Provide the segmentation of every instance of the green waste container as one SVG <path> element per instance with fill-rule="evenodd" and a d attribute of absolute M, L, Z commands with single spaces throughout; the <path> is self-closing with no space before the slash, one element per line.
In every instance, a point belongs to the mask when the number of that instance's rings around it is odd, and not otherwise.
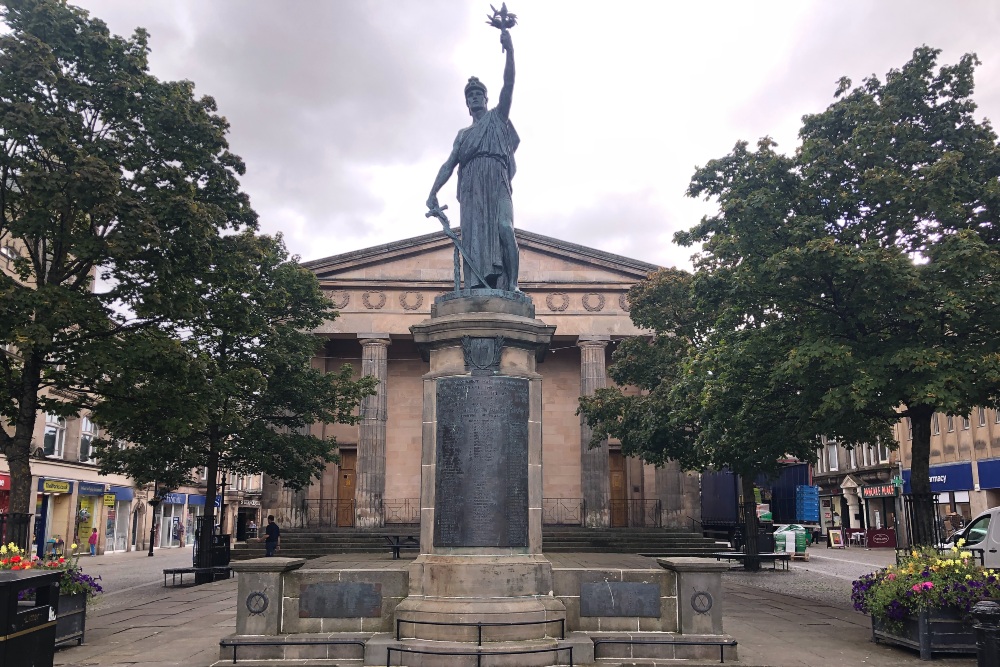
<path fill-rule="evenodd" d="M 809 533 L 805 531 L 795 531 L 795 553 L 805 553 L 811 537 Z"/>
<path fill-rule="evenodd" d="M 782 532 L 774 533 L 775 548 L 775 552 L 785 552 L 786 537 L 786 533 Z"/>
<path fill-rule="evenodd" d="M 0 571 L 0 667 L 52 667 L 54 659 L 58 586 L 61 572 L 34 570 L 12 571 Z M 29 602 L 19 602 L 18 593 L 34 590 L 34 600 Z"/>

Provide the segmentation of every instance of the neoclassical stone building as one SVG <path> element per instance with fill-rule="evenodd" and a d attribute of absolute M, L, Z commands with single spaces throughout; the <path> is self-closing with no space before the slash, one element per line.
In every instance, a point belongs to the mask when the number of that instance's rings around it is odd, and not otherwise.
<path fill-rule="evenodd" d="M 429 365 L 410 333 L 411 326 L 429 317 L 434 298 L 454 288 L 454 245 L 440 232 L 303 263 L 314 272 L 341 315 L 315 332 L 326 340 L 321 354 L 313 359 L 317 367 L 333 370 L 350 363 L 359 374 L 379 377 L 379 393 L 364 402 L 360 427 L 317 425 L 318 435 L 334 435 L 339 442 L 341 460 L 307 490 L 293 495 L 272 484 L 262 503 L 266 510 L 275 511 L 286 525 L 362 527 L 418 522 L 422 426 L 422 378 Z M 551 348 L 538 368 L 543 377 L 543 515 L 545 523 L 599 526 L 690 526 L 699 513 L 698 475 L 682 473 L 674 465 L 658 469 L 622 455 L 615 442 L 588 449 L 589 436 L 576 413 L 579 397 L 607 384 L 606 368 L 617 340 L 643 334 L 628 318 L 627 290 L 657 266 L 518 229 L 520 253 L 520 288 L 533 299 L 537 318 L 556 328 Z"/>

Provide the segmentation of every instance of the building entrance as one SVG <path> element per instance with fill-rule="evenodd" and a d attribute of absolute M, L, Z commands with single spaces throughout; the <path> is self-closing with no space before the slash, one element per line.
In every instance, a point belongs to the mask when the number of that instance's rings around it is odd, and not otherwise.
<path fill-rule="evenodd" d="M 338 480 L 336 508 L 337 527 L 353 527 L 355 517 L 354 504 L 356 484 L 355 485 L 356 450 L 340 450 L 341 459 Z"/>
<path fill-rule="evenodd" d="M 610 450 L 609 458 L 611 527 L 628 527 L 628 505 L 626 479 L 625 460 L 620 450 Z"/>

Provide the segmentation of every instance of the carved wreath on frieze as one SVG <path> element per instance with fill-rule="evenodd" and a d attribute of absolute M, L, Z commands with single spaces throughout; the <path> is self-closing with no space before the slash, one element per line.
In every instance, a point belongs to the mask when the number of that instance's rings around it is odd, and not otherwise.
<path fill-rule="evenodd" d="M 350 294 L 344 290 L 339 290 L 331 293 L 330 297 L 333 305 L 338 310 L 346 307 L 350 301 Z"/>
<path fill-rule="evenodd" d="M 384 292 L 375 290 L 371 290 L 363 293 L 362 297 L 363 305 L 368 309 L 380 309 L 386 304 L 386 296 Z"/>
<path fill-rule="evenodd" d="M 403 309 L 409 311 L 419 310 L 422 306 L 424 301 L 424 296 L 420 292 L 414 291 L 404 291 L 399 296 L 399 302 Z"/>
<path fill-rule="evenodd" d="M 619 296 L 619 305 L 622 310 L 626 312 L 630 312 L 630 305 L 628 301 L 627 293 L 621 293 Z"/>
<path fill-rule="evenodd" d="M 546 304 L 550 311 L 557 312 L 565 311 L 568 307 L 569 303 L 569 295 L 563 292 L 561 293 L 552 293 L 547 295 L 546 300 Z"/>
<path fill-rule="evenodd" d="M 603 309 L 605 305 L 605 295 L 598 293 L 587 293 L 582 298 L 582 302 L 585 309 L 589 312 L 597 312 Z"/>
<path fill-rule="evenodd" d="M 269 600 L 265 592 L 261 591 L 250 592 L 245 601 L 246 607 L 250 615 L 262 615 L 267 609 L 269 605 Z"/>

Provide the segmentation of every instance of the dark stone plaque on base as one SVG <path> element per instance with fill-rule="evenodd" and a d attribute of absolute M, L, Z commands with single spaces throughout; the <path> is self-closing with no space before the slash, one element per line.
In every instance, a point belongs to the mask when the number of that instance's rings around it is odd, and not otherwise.
<path fill-rule="evenodd" d="M 580 617 L 660 617 L 660 590 L 658 584 L 625 582 L 602 582 L 600 583 L 585 583 L 581 584 Z"/>
<path fill-rule="evenodd" d="M 436 497 L 434 532 L 434 545 L 444 547 L 526 547 L 528 542 L 528 423 L 529 383 L 526 379 L 501 376 L 464 376 L 439 379 L 437 384 Z"/>
<path fill-rule="evenodd" d="M 337 618 L 380 617 L 382 610 L 381 583 L 357 582 L 322 582 L 311 584 L 302 584 L 300 589 L 299 618 Z"/>

